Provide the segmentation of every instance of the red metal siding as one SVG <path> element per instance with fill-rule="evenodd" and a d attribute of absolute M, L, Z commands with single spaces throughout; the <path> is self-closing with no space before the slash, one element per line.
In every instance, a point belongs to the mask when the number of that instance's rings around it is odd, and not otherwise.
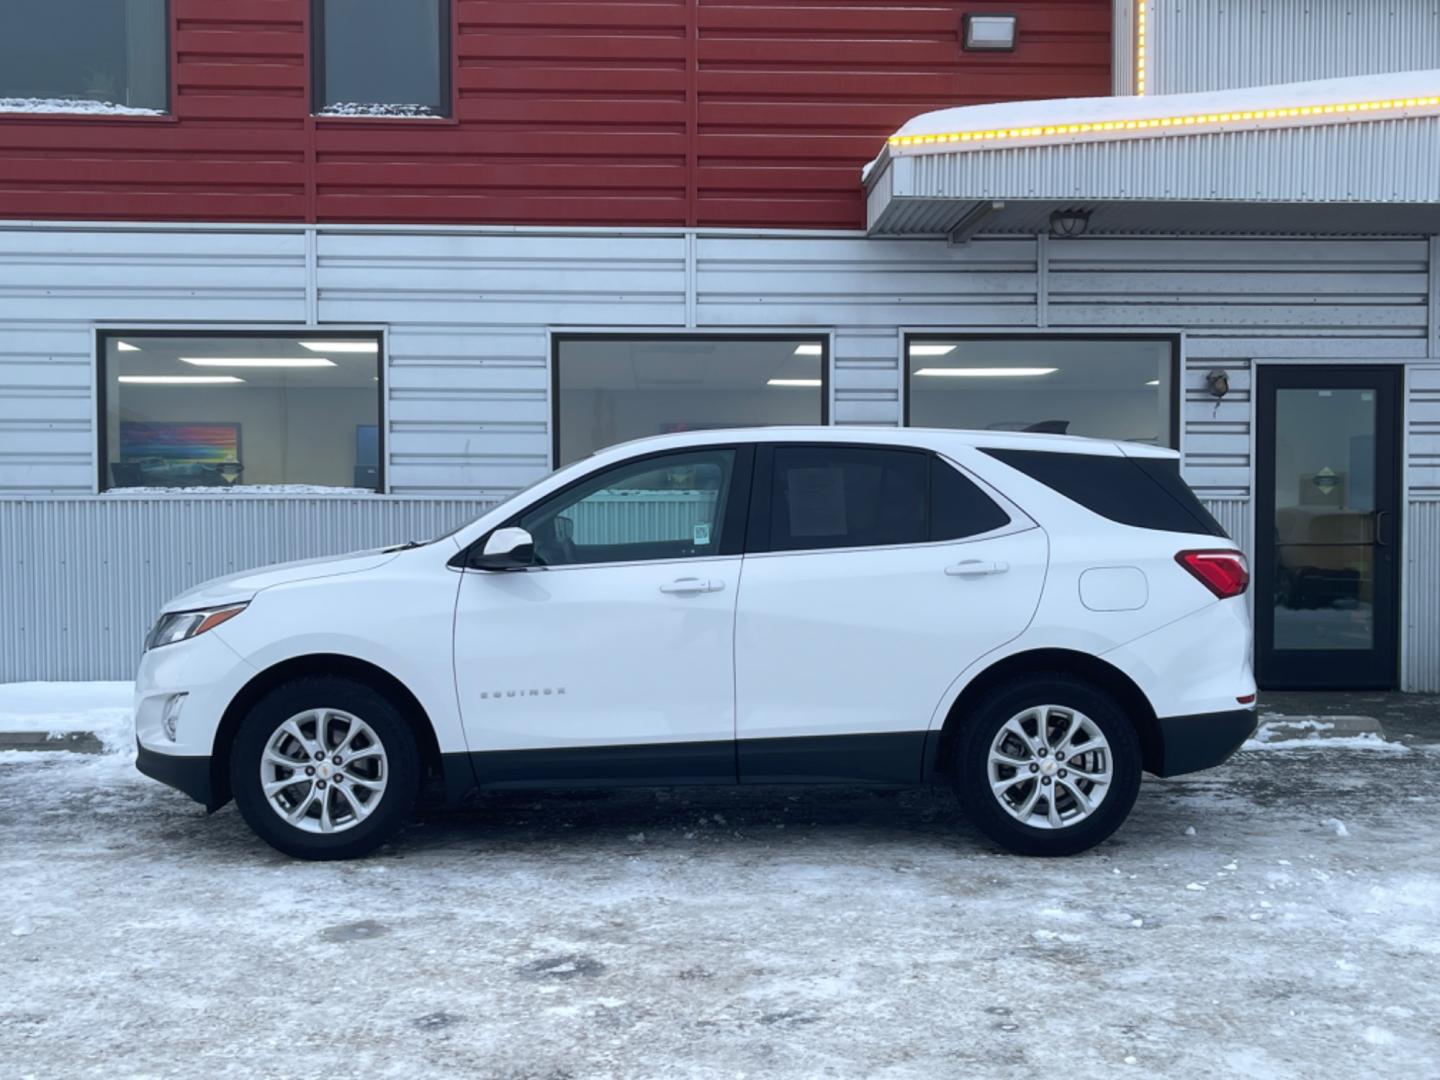
<path fill-rule="evenodd" d="M 0 116 L 0 218 L 219 221 L 446 222 L 468 223 L 858 227 L 864 220 L 858 169 L 880 149 L 881 139 L 915 113 L 953 104 L 1109 93 L 1109 0 L 1012 0 L 1002 5 L 920 0 L 902 6 L 871 0 L 455 0 L 455 117 L 443 121 L 309 117 L 308 0 L 172 0 L 172 116 L 163 118 Z M 1013 54 L 966 54 L 957 47 L 960 15 L 970 9 L 1012 11 L 1020 17 L 1020 45 Z"/>

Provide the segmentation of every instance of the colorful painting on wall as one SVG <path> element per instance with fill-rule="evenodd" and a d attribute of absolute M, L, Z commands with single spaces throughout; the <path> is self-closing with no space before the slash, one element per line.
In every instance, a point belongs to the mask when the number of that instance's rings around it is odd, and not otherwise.
<path fill-rule="evenodd" d="M 172 464 L 191 463 L 214 464 L 239 461 L 240 425 L 232 423 L 199 423 L 122 421 L 120 425 L 120 460 L 129 461 L 145 458 L 161 458 Z"/>

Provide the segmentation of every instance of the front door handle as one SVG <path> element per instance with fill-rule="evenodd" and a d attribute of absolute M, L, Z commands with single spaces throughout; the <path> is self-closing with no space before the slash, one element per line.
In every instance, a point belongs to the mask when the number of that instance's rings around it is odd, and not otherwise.
<path fill-rule="evenodd" d="M 946 567 L 945 572 L 948 576 L 971 577 L 999 574 L 1007 572 L 1010 564 L 1000 561 L 966 560 L 959 563 Z"/>
<path fill-rule="evenodd" d="M 659 586 L 661 593 L 684 595 L 720 591 L 725 587 L 724 581 L 685 577 Z"/>

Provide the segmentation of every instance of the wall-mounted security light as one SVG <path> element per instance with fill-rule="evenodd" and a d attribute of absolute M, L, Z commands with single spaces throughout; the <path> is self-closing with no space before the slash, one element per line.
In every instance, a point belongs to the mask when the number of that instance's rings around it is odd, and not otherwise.
<path fill-rule="evenodd" d="M 1084 235 L 1088 230 L 1091 211 L 1072 208 L 1067 208 L 1051 212 L 1050 219 L 1050 235 L 1057 238 L 1074 238 Z"/>
<path fill-rule="evenodd" d="M 1017 35 L 1017 17 L 1013 15 L 997 15 L 993 14 L 977 15 L 966 14 L 962 20 L 962 46 L 965 51 L 1014 51 Z"/>
<path fill-rule="evenodd" d="M 1230 390 L 1228 373 L 1222 369 L 1215 369 L 1206 374 L 1205 380 L 1208 392 L 1218 400 L 1226 396 Z"/>

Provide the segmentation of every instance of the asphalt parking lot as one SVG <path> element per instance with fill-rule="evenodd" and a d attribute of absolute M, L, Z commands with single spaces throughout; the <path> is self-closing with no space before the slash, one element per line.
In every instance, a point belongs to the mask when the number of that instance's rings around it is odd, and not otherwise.
<path fill-rule="evenodd" d="M 1065 861 L 1024 860 L 998 853 L 959 817 L 949 793 L 777 788 L 504 795 L 463 813 L 430 817 L 376 857 L 349 865 L 292 863 L 258 842 L 230 807 L 210 819 L 180 795 L 136 775 L 123 754 L 0 753 L 0 1076 L 112 1076 L 841 1077 L 1031 1076 L 1038 1069 L 1073 1077 L 1434 1075 L 1440 1058 L 1440 936 L 1440 805 L 1432 795 L 1440 748 L 1425 734 L 1386 737 L 1247 751 L 1213 772 L 1145 783 L 1132 820 L 1101 850 Z"/>

